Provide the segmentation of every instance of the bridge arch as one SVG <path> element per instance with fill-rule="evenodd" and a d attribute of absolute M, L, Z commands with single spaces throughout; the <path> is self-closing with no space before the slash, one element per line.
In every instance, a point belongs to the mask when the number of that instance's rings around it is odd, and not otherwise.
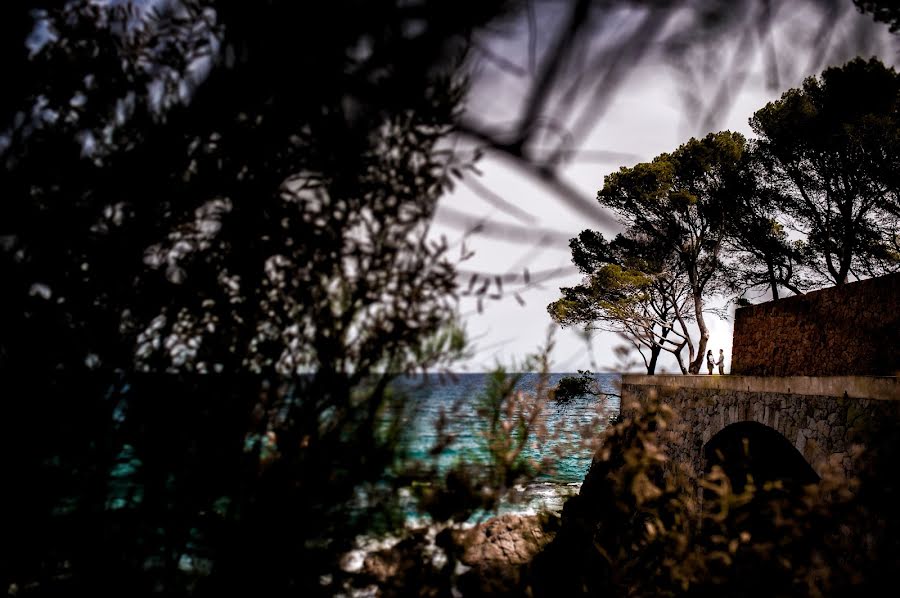
<path fill-rule="evenodd" d="M 716 465 L 720 466 L 729 477 L 734 488 L 741 489 L 749 474 L 758 485 L 768 481 L 779 480 L 791 486 L 799 486 L 817 483 L 820 477 L 813 467 L 795 445 L 780 432 L 765 424 L 750 419 L 727 424 L 704 444 L 702 452 L 703 469 L 708 472 Z"/>
<path fill-rule="evenodd" d="M 732 434 L 748 427 L 745 422 L 754 422 L 778 434 L 794 448 L 796 453 L 783 448 L 781 455 L 798 453 L 817 475 L 823 477 L 827 473 L 850 477 L 858 473 L 854 456 L 869 427 L 882 420 L 896 421 L 900 414 L 900 378 L 843 377 L 837 376 L 823 378 L 791 377 L 645 375 L 625 374 L 622 380 L 622 397 L 623 413 L 628 413 L 630 405 L 658 401 L 673 409 L 678 417 L 665 438 L 666 451 L 671 461 L 684 467 L 693 474 L 701 474 L 704 469 L 705 446 L 729 426 L 743 424 L 726 433 Z M 777 446 L 775 437 L 768 437 Z"/>

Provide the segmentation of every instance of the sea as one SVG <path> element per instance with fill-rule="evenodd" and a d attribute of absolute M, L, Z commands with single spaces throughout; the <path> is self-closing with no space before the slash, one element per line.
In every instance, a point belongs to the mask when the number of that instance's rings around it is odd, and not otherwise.
<path fill-rule="evenodd" d="M 535 461 L 545 462 L 548 466 L 533 478 L 511 489 L 495 514 L 510 513 L 533 514 L 543 510 L 560 511 L 567 498 L 577 493 L 588 470 L 599 438 L 610 418 L 619 412 L 619 373 L 594 373 L 595 389 L 605 394 L 600 396 L 586 395 L 572 399 L 563 404 L 544 400 L 539 418 L 549 431 L 545 438 L 529 442 L 524 454 Z M 481 408 L 491 375 L 478 372 L 451 375 L 403 378 L 395 382 L 395 389 L 407 396 L 413 406 L 401 448 L 408 459 L 434 465 L 441 474 L 459 462 L 489 465 L 486 437 L 488 419 Z M 536 373 L 518 373 L 516 389 L 524 395 L 526 403 L 534 399 L 542 375 Z M 443 419 L 446 423 L 443 433 L 452 435 L 454 439 L 436 458 L 431 451 L 440 438 L 438 422 Z M 578 374 L 553 373 L 543 382 L 552 388 L 564 377 Z M 418 515 L 411 510 L 408 517 L 413 518 Z"/>

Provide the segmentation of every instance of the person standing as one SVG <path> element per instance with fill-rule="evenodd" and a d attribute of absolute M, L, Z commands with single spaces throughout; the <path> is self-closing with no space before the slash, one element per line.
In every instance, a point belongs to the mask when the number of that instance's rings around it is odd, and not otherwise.
<path fill-rule="evenodd" d="M 709 375 L 713 375 L 714 371 L 714 367 L 715 363 L 713 355 L 712 350 L 709 350 L 707 354 L 707 363 Z"/>
<path fill-rule="evenodd" d="M 718 362 L 717 362 L 719 374 L 724 375 L 724 350 L 720 349 Z"/>

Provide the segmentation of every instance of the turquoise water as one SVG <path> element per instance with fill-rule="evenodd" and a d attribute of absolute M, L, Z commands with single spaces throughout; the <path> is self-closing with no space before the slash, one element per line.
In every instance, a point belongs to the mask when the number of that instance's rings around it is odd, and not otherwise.
<path fill-rule="evenodd" d="M 544 508 L 558 510 L 567 496 L 577 492 L 590 465 L 596 440 L 606 425 L 608 417 L 619 411 L 619 396 L 600 397 L 585 396 L 561 405 L 551 402 L 545 404 L 540 417 L 550 431 L 546 439 L 527 451 L 528 456 L 535 459 L 550 458 L 553 468 L 542 473 L 533 480 L 515 489 L 500 511 L 532 512 Z M 459 374 L 440 380 L 434 377 L 423 383 L 421 378 L 400 379 L 395 387 L 410 398 L 416 410 L 407 422 L 409 432 L 403 446 L 408 458 L 432 464 L 435 460 L 429 453 L 439 437 L 435 426 L 443 410 L 448 423 L 446 430 L 455 436 L 455 441 L 446 448 L 435 461 L 438 469 L 444 470 L 461 460 L 468 463 L 486 463 L 488 459 L 484 434 L 487 424 L 484 415 L 477 413 L 489 379 L 490 374 Z M 618 374 L 596 374 L 595 379 L 601 391 L 617 394 Z M 531 394 L 539 382 L 540 374 L 522 373 L 517 389 Z M 554 373 L 549 376 L 549 385 L 554 387 L 561 377 L 574 374 Z"/>
<path fill-rule="evenodd" d="M 441 473 L 458 463 L 485 464 L 489 461 L 484 433 L 487 427 L 486 417 L 477 411 L 490 379 L 490 374 L 457 374 L 453 376 L 401 378 L 393 382 L 393 390 L 405 399 L 400 402 L 412 408 L 402 425 L 406 433 L 398 448 L 407 462 L 418 463 L 429 469 L 433 466 Z M 552 456 L 552 468 L 543 471 L 528 482 L 511 489 L 510 498 L 501 505 L 501 512 L 533 512 L 544 509 L 559 510 L 566 497 L 577 493 L 590 465 L 593 453 L 592 446 L 606 425 L 609 416 L 619 412 L 618 396 L 604 397 L 583 396 L 562 405 L 550 402 L 544 405 L 539 419 L 551 430 L 546 439 L 524 453 L 534 460 Z M 124 442 L 110 471 L 108 510 L 136 509 L 142 502 L 144 493 L 139 474 L 142 467 L 141 456 L 132 444 Z M 456 438 L 437 457 L 430 452 L 439 437 L 435 425 L 442 412 L 446 415 L 446 431 Z M 620 376 L 616 374 L 596 374 L 595 379 L 600 391 L 618 394 L 617 386 Z M 527 394 L 533 392 L 540 379 L 538 373 L 521 374 L 517 389 Z M 117 427 L 126 420 L 124 394 L 113 415 Z M 408 519 L 418 519 L 420 515 L 409 492 L 409 498 L 400 501 L 407 505 Z M 247 435 L 247 449 L 253 449 L 253 442 L 261 442 L 264 455 L 268 445 L 260 434 Z M 571 374 L 550 374 L 547 384 L 552 388 L 563 377 Z M 362 493 L 358 498 L 359 506 L 366 507 L 368 498 Z M 68 501 L 58 507 L 64 512 L 72 509 Z"/>

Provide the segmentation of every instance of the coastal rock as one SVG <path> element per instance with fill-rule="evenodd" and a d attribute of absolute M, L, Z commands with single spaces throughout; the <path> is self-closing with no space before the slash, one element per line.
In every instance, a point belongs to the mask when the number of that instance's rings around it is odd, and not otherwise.
<path fill-rule="evenodd" d="M 461 548 L 460 561 L 472 569 L 462 577 L 461 586 L 465 590 L 483 593 L 511 592 L 524 586 L 531 560 L 553 539 L 558 523 L 558 517 L 554 515 L 529 515 L 505 514 L 491 519 L 468 530 L 456 532 L 454 541 Z"/>
<path fill-rule="evenodd" d="M 468 530 L 457 532 L 455 540 L 463 549 L 460 560 L 465 564 L 472 567 L 509 565 L 515 567 L 528 563 L 535 554 L 552 539 L 552 532 L 545 531 L 546 521 L 541 517 L 534 515 L 505 514 L 493 518 Z"/>
<path fill-rule="evenodd" d="M 427 528 L 413 532 L 410 537 L 390 547 L 368 552 L 358 570 L 351 571 L 366 583 L 374 582 L 381 590 L 376 594 L 384 596 L 399 595 L 413 587 L 423 590 L 441 585 L 440 579 L 448 573 L 446 555 L 451 552 L 456 558 L 456 566 L 451 568 L 461 590 L 467 595 L 516 592 L 525 588 L 531 561 L 553 538 L 560 521 L 557 515 L 538 515 L 504 514 L 467 529 L 456 529 L 440 532 Z M 424 566 L 423 556 L 430 566 Z"/>

